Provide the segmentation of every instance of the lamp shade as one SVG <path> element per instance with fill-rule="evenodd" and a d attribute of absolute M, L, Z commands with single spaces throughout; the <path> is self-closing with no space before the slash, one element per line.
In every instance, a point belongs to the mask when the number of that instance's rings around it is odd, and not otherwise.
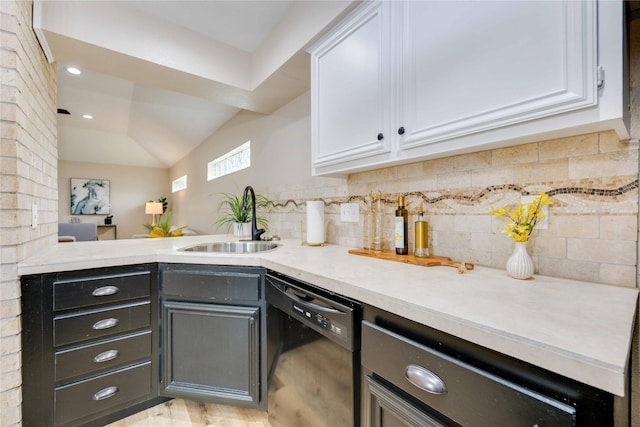
<path fill-rule="evenodd" d="M 163 207 L 162 203 L 156 202 L 147 202 L 145 205 L 145 213 L 148 214 L 162 214 L 163 212 Z"/>

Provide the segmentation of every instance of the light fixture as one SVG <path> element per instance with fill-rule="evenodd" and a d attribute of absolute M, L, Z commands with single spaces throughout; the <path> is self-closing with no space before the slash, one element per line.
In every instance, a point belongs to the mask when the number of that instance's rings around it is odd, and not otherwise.
<path fill-rule="evenodd" d="M 94 118 L 93 117 L 93 116 L 88 114 L 84 114 L 82 117 L 89 120 Z"/>
<path fill-rule="evenodd" d="M 71 67 L 67 67 L 66 69 L 70 74 L 79 75 L 81 74 L 81 70 L 75 67 L 69 66 Z"/>
<path fill-rule="evenodd" d="M 156 215 L 164 213 L 163 212 L 163 204 L 158 202 L 147 202 L 145 205 L 145 214 L 151 214 L 152 216 L 152 227 L 155 227 L 157 224 L 156 219 Z"/>

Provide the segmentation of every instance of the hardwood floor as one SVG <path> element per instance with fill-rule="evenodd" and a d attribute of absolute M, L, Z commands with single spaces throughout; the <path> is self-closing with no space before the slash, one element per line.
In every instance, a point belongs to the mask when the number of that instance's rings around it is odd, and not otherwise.
<path fill-rule="evenodd" d="M 268 421 L 266 411 L 240 408 L 178 399 L 174 399 L 156 406 L 109 425 L 105 427 L 180 427 L 201 426 L 224 427 L 271 427 Z"/>

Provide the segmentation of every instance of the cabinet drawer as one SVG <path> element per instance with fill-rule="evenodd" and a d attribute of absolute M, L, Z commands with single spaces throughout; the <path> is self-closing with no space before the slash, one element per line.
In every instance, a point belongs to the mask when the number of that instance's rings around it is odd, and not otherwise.
<path fill-rule="evenodd" d="M 462 425 L 473 426 L 542 425 L 567 426 L 575 426 L 576 412 L 575 408 L 467 364 L 400 335 L 364 321 L 362 331 L 362 365 L 384 379 L 426 405 Z"/>
<path fill-rule="evenodd" d="M 60 346 L 91 339 L 109 336 L 150 326 L 150 301 L 145 301 L 138 303 L 111 307 L 107 309 L 86 311 L 69 315 L 55 316 L 54 321 L 54 346 Z"/>
<path fill-rule="evenodd" d="M 151 362 L 141 364 L 129 367 L 115 372 L 57 388 L 55 392 L 55 413 L 56 425 L 63 425 L 86 416 L 121 405 L 128 404 L 147 395 L 151 392 Z"/>
<path fill-rule="evenodd" d="M 53 286 L 54 298 L 54 310 L 58 311 L 68 309 L 135 299 L 136 298 L 146 297 L 150 295 L 151 271 L 141 271 L 122 274 L 91 277 L 76 279 L 56 281 Z"/>
<path fill-rule="evenodd" d="M 150 357 L 152 351 L 151 344 L 151 330 L 138 334 L 117 338 L 67 350 L 56 352 L 55 357 L 55 381 L 62 382 L 91 373 L 98 372 L 124 365 Z"/>
<path fill-rule="evenodd" d="M 163 296 L 169 295 L 178 297 L 202 300 L 212 302 L 236 301 L 240 300 L 249 301 L 257 301 L 260 297 L 260 273 L 237 271 L 227 269 L 218 271 L 214 270 L 207 271 L 201 266 L 197 266 L 197 271 L 186 266 L 167 266 L 161 272 L 161 283 Z"/>

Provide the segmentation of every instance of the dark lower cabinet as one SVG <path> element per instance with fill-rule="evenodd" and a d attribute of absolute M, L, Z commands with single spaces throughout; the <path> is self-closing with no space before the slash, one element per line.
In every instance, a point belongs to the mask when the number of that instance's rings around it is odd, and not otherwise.
<path fill-rule="evenodd" d="M 91 425 L 100 426 L 161 402 L 158 391 L 159 351 L 159 330 L 157 265 L 146 264 L 27 276 L 22 278 L 21 289 L 22 293 L 23 405 L 23 426 L 70 426 Z"/>
<path fill-rule="evenodd" d="M 612 395 L 526 363 L 375 308 L 365 305 L 361 339 L 363 427 L 460 427 L 530 426 L 563 427 L 601 427 L 614 426 L 614 400 Z"/>
<path fill-rule="evenodd" d="M 260 268 L 177 264 L 162 264 L 160 268 L 161 286 L 162 349 L 162 364 L 161 395 L 169 397 L 175 397 L 263 409 L 266 405 L 266 369 L 261 360 L 265 324 L 264 313 L 264 270 Z"/>
<path fill-rule="evenodd" d="M 267 388 L 265 346 L 266 326 L 264 294 L 264 268 L 251 267 L 153 263 L 25 276 L 21 278 L 22 304 L 22 334 L 23 426 L 102 426 L 175 397 L 265 409 Z"/>

